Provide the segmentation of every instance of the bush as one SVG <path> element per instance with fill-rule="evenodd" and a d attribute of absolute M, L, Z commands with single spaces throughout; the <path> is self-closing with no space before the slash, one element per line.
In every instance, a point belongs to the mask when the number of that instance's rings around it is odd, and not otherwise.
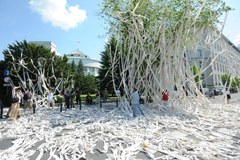
<path fill-rule="evenodd" d="M 64 97 L 60 95 L 56 95 L 55 98 L 56 99 L 55 103 L 62 103 L 64 99 Z"/>

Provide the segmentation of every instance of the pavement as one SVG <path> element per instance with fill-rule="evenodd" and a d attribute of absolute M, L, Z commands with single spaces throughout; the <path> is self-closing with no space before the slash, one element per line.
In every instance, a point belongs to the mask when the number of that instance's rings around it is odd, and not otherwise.
<path fill-rule="evenodd" d="M 219 96 L 215 96 L 210 98 L 211 97 L 208 98 L 211 102 L 215 104 L 215 103 L 219 104 L 218 103 L 226 104 L 226 100 L 225 95 L 217 95 Z M 240 103 L 240 93 L 232 93 L 231 96 L 230 104 L 233 104 Z"/>
<path fill-rule="evenodd" d="M 0 122 L 2 122 L 0 126 L 0 152 L 6 150 L 10 148 L 14 145 L 13 143 L 16 139 L 9 137 L 3 137 L 2 134 L 8 131 L 1 126 L 2 125 L 8 123 L 14 123 L 9 120 L 2 119 Z M 103 144 L 103 142 L 99 141 L 98 141 L 95 148 L 99 148 L 96 150 L 94 150 L 94 154 L 87 152 L 87 155 L 88 159 L 97 160 L 103 160 L 107 158 L 106 154 L 104 154 L 101 152 Z M 208 99 L 213 103 L 218 103 L 225 104 L 225 100 L 224 95 L 218 95 L 220 96 L 216 96 Z M 235 94 L 231 94 L 231 97 L 230 104 L 235 104 L 240 103 L 240 93 L 233 93 Z M 151 158 L 149 155 L 144 152 L 139 152 L 136 156 L 136 158 L 141 159 L 150 160 Z M 37 150 L 35 153 L 28 157 L 29 160 L 33 160 L 38 159 L 40 152 Z M 48 152 L 44 152 L 42 158 L 39 160 L 44 160 L 49 158 L 49 156 L 50 156 Z M 45 143 L 42 141 L 38 141 L 33 148 L 30 149 L 35 150 L 43 143 Z M 109 105 L 111 106 L 106 106 L 104 107 L 108 107 L 109 111 L 115 109 L 110 107 L 113 105 Z M 158 156 L 160 156 L 165 155 L 157 151 Z M 240 132 L 238 137 L 237 135 L 237 140 L 235 141 L 238 141 L 240 137 Z M 5 108 L 4 111 L 5 114 L 7 112 L 7 108 Z M 63 132 L 67 132 L 69 131 L 67 130 Z M 70 130 L 69 130 L 70 133 L 72 131 Z M 178 131 L 177 134 L 179 135 Z M 53 159 L 52 157 L 51 160 Z"/>

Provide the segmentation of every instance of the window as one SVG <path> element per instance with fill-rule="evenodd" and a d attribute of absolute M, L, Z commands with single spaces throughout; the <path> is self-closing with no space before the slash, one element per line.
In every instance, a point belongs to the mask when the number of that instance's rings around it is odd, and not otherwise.
<path fill-rule="evenodd" d="M 202 57 L 202 50 L 197 50 L 197 56 Z"/>

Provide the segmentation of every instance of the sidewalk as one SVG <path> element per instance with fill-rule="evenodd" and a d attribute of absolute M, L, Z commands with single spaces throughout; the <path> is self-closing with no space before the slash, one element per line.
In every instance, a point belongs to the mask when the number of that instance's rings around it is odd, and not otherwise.
<path fill-rule="evenodd" d="M 223 107 L 224 99 L 223 95 L 208 99 L 214 103 L 218 103 L 219 105 L 207 108 L 201 108 L 196 112 L 196 116 L 189 116 L 184 114 L 180 117 L 171 115 L 161 115 L 152 111 L 148 121 L 143 117 L 131 119 L 120 109 L 116 109 L 114 104 L 112 106 L 104 105 L 101 109 L 98 105 L 84 106 L 81 110 L 74 108 L 60 112 L 59 108 L 39 108 L 34 115 L 29 114 L 23 115 L 17 121 L 13 121 L 4 119 L 0 120 L 0 160 L 19 159 L 39 160 L 54 159 L 89 159 L 94 160 L 117 159 L 133 159 L 138 160 L 142 159 L 146 160 L 157 159 L 234 159 L 240 159 L 239 151 L 240 129 L 239 120 L 240 122 L 239 111 L 240 93 L 232 94 L 231 107 Z M 149 144 L 144 148 L 145 139 Z"/>
<path fill-rule="evenodd" d="M 225 100 L 224 95 L 217 95 L 219 96 L 215 96 L 214 98 L 209 98 L 209 100 L 213 103 L 226 103 Z M 231 97 L 230 103 L 235 103 L 233 104 L 240 103 L 240 93 L 233 93 L 232 92 Z"/>

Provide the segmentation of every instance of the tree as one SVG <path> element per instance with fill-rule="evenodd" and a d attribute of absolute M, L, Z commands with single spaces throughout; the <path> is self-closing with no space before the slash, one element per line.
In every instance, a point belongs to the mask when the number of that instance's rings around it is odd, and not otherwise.
<path fill-rule="evenodd" d="M 239 87 L 240 83 L 240 78 L 234 77 L 236 78 L 230 76 L 232 75 L 229 74 L 225 74 L 221 76 L 221 78 L 222 82 L 225 86 L 234 88 Z"/>
<path fill-rule="evenodd" d="M 118 61 L 113 61 L 114 58 L 120 58 L 118 57 L 113 57 L 117 54 L 115 54 L 116 48 L 117 43 L 115 38 L 112 37 L 109 42 L 110 43 L 106 44 L 105 49 L 101 54 L 101 61 L 100 59 L 101 68 L 99 69 L 99 73 L 98 77 L 99 81 L 99 87 L 102 92 L 106 87 L 109 92 L 114 93 L 113 80 L 114 78 L 115 82 L 114 82 L 117 88 L 118 89 L 121 80 L 120 79 L 120 66 Z M 113 62 L 115 63 L 113 66 Z M 115 66 L 114 67 L 114 68 L 111 67 Z M 113 68 L 114 70 L 114 71 L 112 70 Z"/>
<path fill-rule="evenodd" d="M 77 71 L 77 67 L 74 61 L 72 61 L 71 64 L 71 69 L 73 72 Z"/>
<path fill-rule="evenodd" d="M 230 74 L 223 74 L 221 77 L 222 82 L 225 86 L 229 86 L 230 84 L 231 78 Z"/>
<path fill-rule="evenodd" d="M 201 75 L 200 77 L 201 74 L 200 69 L 195 65 L 192 66 L 192 71 L 195 77 L 194 78 L 195 81 L 198 87 L 200 85 Z"/>
<path fill-rule="evenodd" d="M 132 90 L 133 86 L 140 88 L 144 86 L 145 96 L 152 95 L 157 98 L 159 92 L 165 88 L 173 89 L 175 85 L 179 88 L 188 81 L 186 77 L 191 77 L 192 75 L 190 64 L 185 62 L 185 52 L 193 50 L 201 42 L 207 42 L 207 36 L 209 39 L 220 36 L 216 26 L 219 24 L 219 17 L 231 8 L 226 6 L 224 2 L 220 0 L 214 1 L 209 1 L 195 0 L 180 1 L 178 0 L 124 0 L 104 0 L 102 6 L 102 16 L 108 21 L 110 25 L 109 29 L 110 35 L 114 35 L 117 41 L 117 47 L 115 53 L 119 55 L 120 59 L 115 60 L 121 62 L 121 70 L 120 75 L 125 88 L 126 93 Z M 110 63 L 115 65 L 115 62 Z M 191 85 L 195 87 L 197 85 Z"/>
<path fill-rule="evenodd" d="M 91 93 L 96 93 L 97 87 L 95 77 L 92 75 L 86 75 L 84 78 L 83 84 L 81 85 L 81 89 L 84 94 Z"/>
<path fill-rule="evenodd" d="M 82 92 L 83 90 L 83 89 L 85 78 L 84 74 L 79 74 L 78 71 L 75 75 L 74 79 L 75 81 L 75 88 L 79 88 Z"/>
<path fill-rule="evenodd" d="M 81 59 L 80 59 L 76 68 L 77 73 L 78 73 L 82 75 L 84 75 L 84 67 Z"/>
<path fill-rule="evenodd" d="M 4 60 L 9 68 L 12 79 L 15 85 L 21 84 L 23 87 L 34 88 L 34 90 L 37 90 L 38 94 L 44 94 L 48 88 L 54 88 L 58 91 L 62 90 L 63 84 L 60 86 L 61 81 L 67 81 L 70 74 L 72 74 L 70 69 L 71 69 L 70 65 L 67 62 L 67 58 L 58 56 L 53 52 L 49 49 L 43 46 L 39 46 L 32 43 L 28 43 L 25 39 L 23 42 L 16 42 L 15 44 L 9 45 L 7 49 L 3 51 L 4 56 Z"/>

